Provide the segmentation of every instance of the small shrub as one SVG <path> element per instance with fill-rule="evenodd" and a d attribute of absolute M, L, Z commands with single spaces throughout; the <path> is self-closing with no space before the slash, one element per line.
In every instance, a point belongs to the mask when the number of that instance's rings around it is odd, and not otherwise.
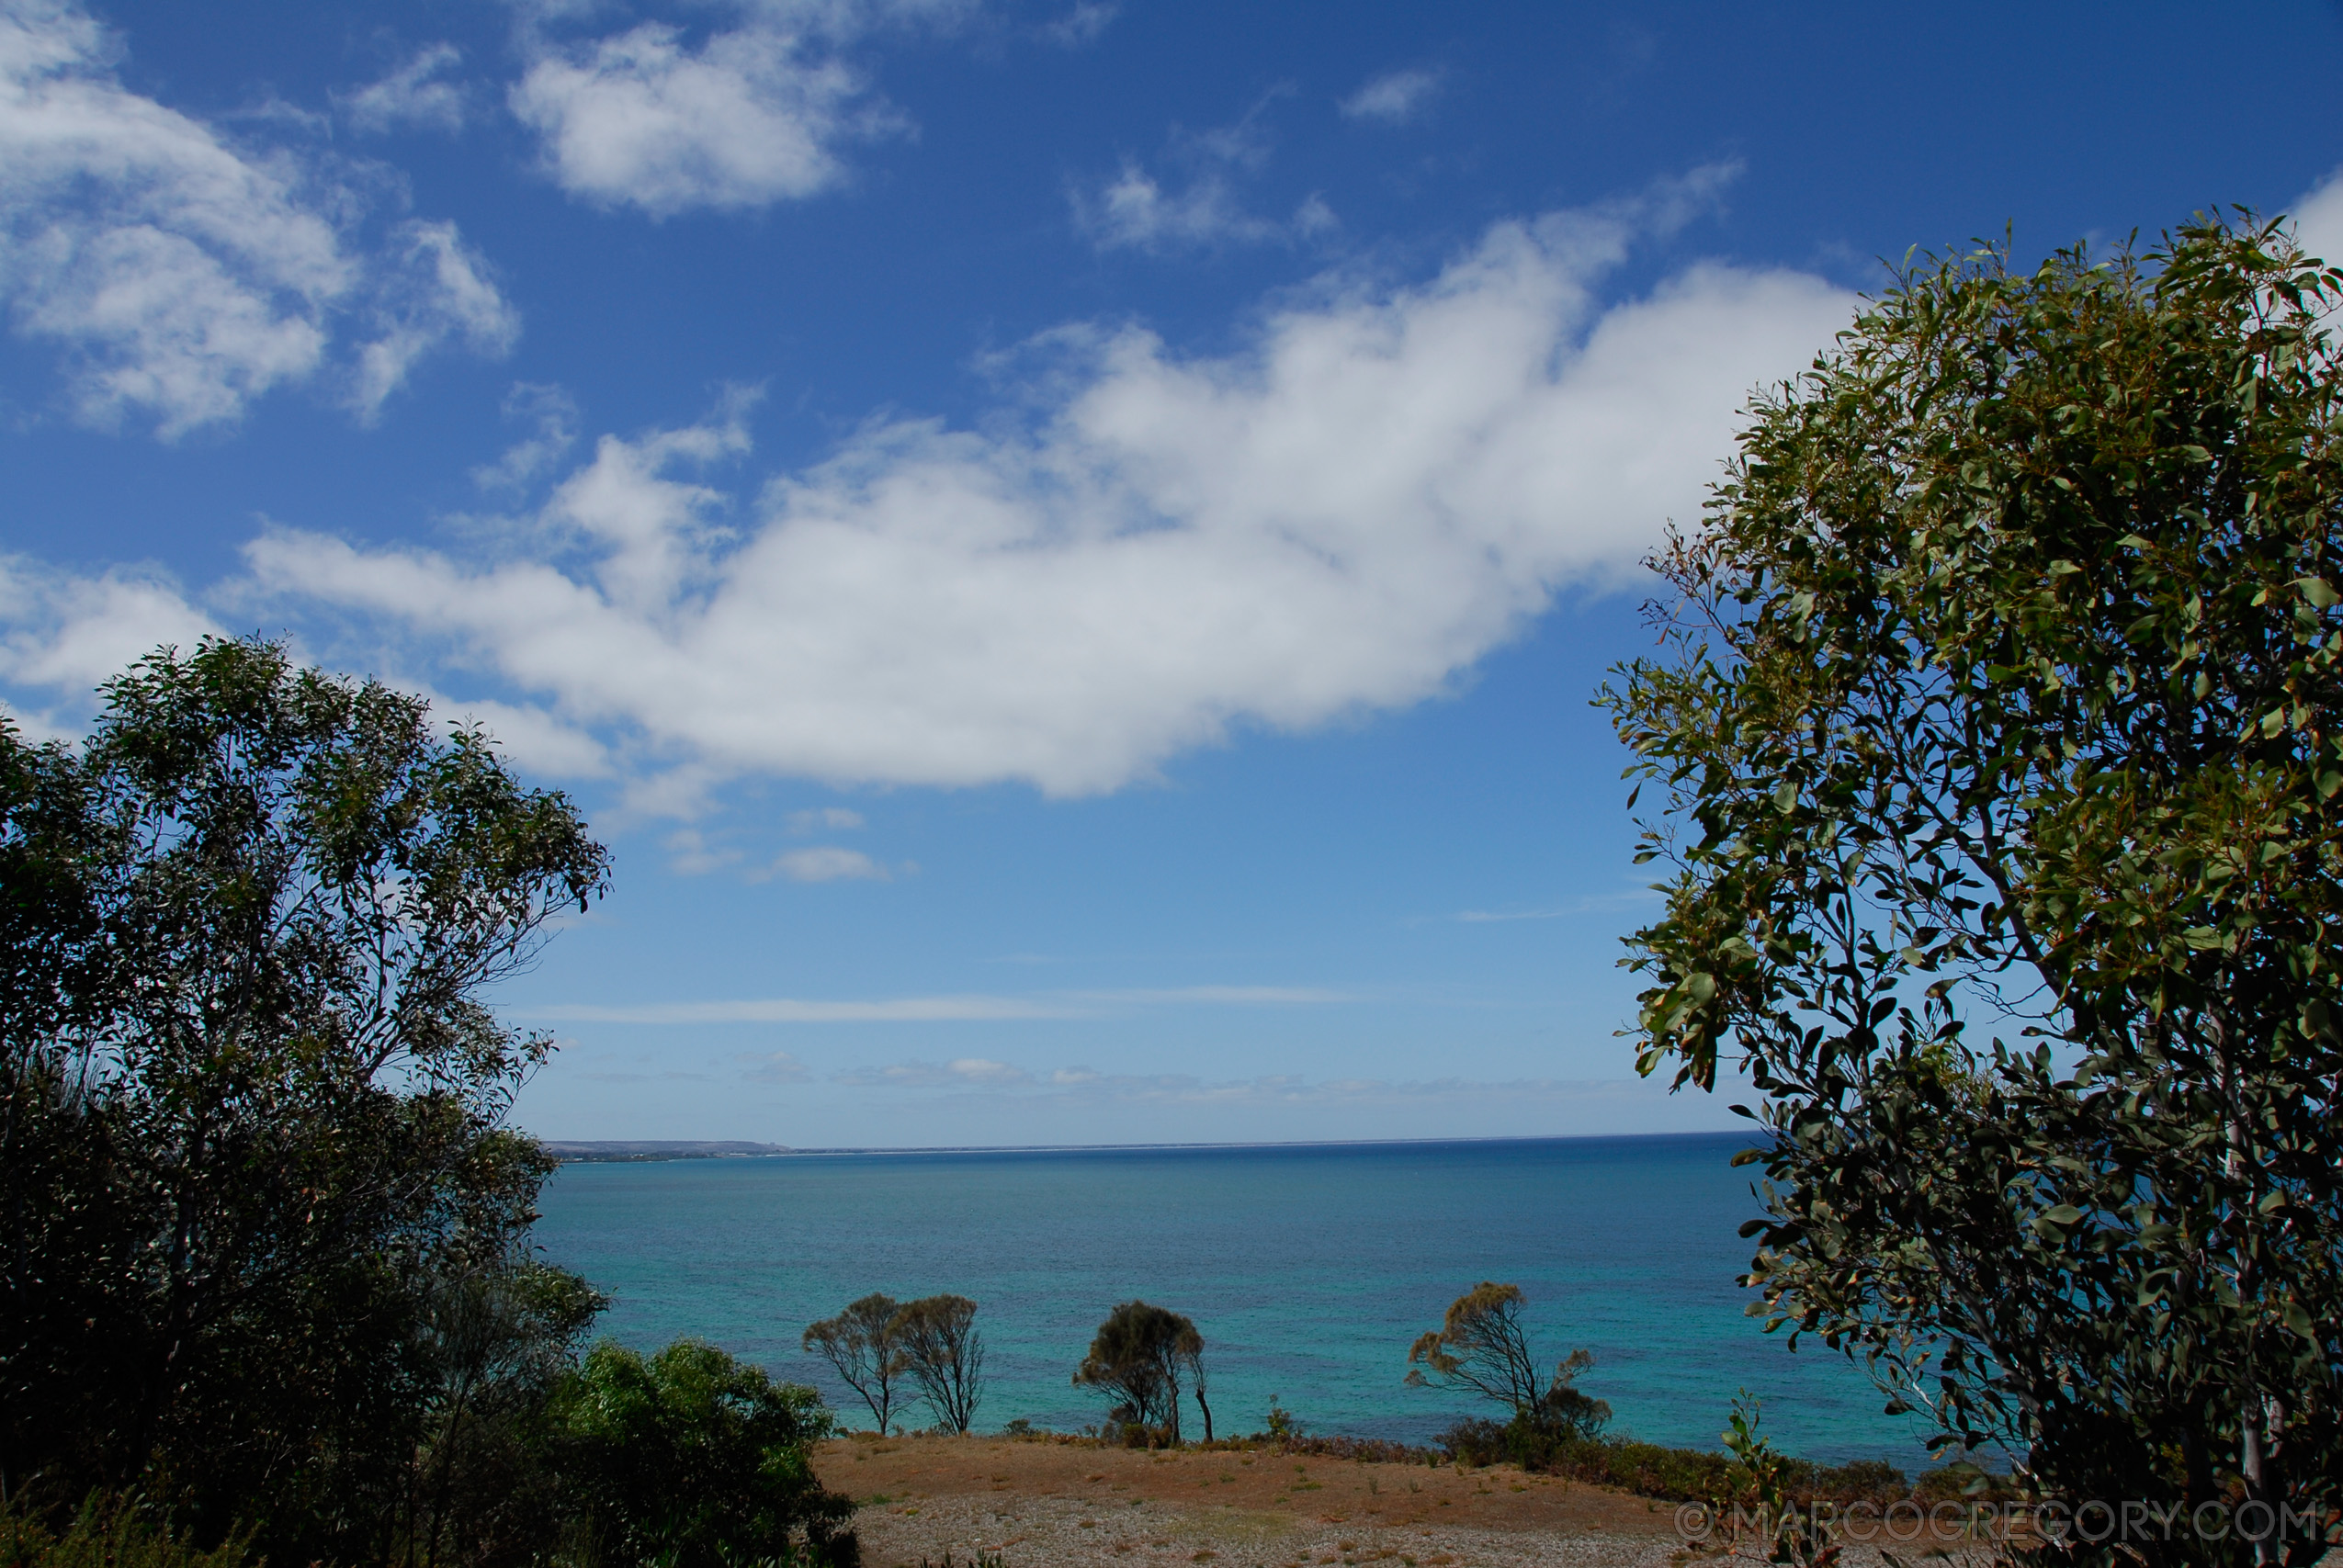
<path fill-rule="evenodd" d="M 849 1498 L 823 1489 L 809 1466 L 809 1447 L 832 1430 L 829 1414 L 813 1390 L 773 1382 L 764 1372 L 702 1342 L 681 1339 L 650 1359 L 606 1340 L 557 1393 L 551 1427 L 557 1463 L 589 1540 L 581 1544 L 607 1562 L 662 1562 L 668 1568 L 728 1568 L 735 1561 L 768 1559 L 851 1568 L 859 1562 Z"/>

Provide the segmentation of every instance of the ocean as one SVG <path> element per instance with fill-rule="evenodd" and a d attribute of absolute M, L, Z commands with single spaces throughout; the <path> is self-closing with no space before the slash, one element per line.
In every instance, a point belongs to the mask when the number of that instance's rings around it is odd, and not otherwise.
<path fill-rule="evenodd" d="M 693 1335 L 824 1393 L 849 1426 L 869 1426 L 869 1413 L 799 1341 L 804 1326 L 874 1290 L 900 1299 L 949 1291 L 975 1299 L 987 1353 L 980 1430 L 1020 1417 L 1061 1431 L 1099 1421 L 1105 1401 L 1070 1382 L 1099 1322 L 1115 1303 L 1137 1296 L 1190 1315 L 1205 1337 L 1215 1421 L 1222 1436 L 1261 1429 L 1273 1396 L 1312 1432 L 1424 1441 L 1476 1406 L 1460 1394 L 1404 1385 L 1407 1349 L 1456 1296 L 1486 1279 L 1521 1286 L 1534 1349 L 1548 1363 L 1580 1347 L 1596 1359 L 1578 1385 L 1613 1406 L 1613 1430 L 1658 1443 L 1715 1449 L 1737 1389 L 1761 1398 L 1764 1428 L 1785 1451 L 1817 1460 L 1885 1459 L 1910 1471 L 1926 1463 L 1919 1422 L 1882 1415 L 1883 1398 L 1858 1369 L 1813 1342 L 1793 1352 L 1742 1311 L 1750 1296 L 1733 1283 L 1751 1250 L 1737 1227 L 1757 1213 L 1747 1169 L 1728 1165 L 1746 1137 L 1731 1134 L 1279 1146 L 849 1154 L 563 1166 L 546 1187 L 537 1237 L 548 1258 L 580 1271 L 613 1299 L 602 1330 L 639 1348 Z"/>

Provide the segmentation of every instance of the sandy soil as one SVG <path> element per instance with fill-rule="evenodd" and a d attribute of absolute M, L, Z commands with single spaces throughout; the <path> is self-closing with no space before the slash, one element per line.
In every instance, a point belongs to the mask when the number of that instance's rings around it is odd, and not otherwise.
<path fill-rule="evenodd" d="M 1604 1568 L 1662 1568 L 1685 1560 L 1670 1506 L 1501 1467 L 1461 1473 L 1453 1467 L 1360 1462 L 1260 1452 L 1156 1453 L 1033 1439 L 866 1437 L 828 1442 L 816 1457 L 821 1480 L 863 1505 L 856 1521 L 870 1568 L 900 1568 L 999 1553 L 1001 1568 L 1088 1568 L 1088 1564 L 1201 1563 L 1224 1568 L 1290 1568 L 1299 1563 L 1390 1562 L 1403 1568 L 1510 1568 L 1556 1564 Z"/>

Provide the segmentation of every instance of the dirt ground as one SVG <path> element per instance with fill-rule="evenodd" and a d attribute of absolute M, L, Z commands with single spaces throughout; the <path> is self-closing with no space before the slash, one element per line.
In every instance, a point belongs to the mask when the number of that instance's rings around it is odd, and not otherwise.
<path fill-rule="evenodd" d="M 998 1554 L 1000 1568 L 1088 1568 L 1088 1564 L 1212 1563 L 1217 1568 L 1292 1568 L 1298 1564 L 1390 1562 L 1400 1568 L 1508 1568 L 1575 1563 L 1590 1568 L 1664 1568 L 1684 1558 L 1672 1506 L 1500 1467 L 1460 1473 L 1454 1467 L 1361 1462 L 1264 1452 L 1156 1452 L 1010 1438 L 860 1438 L 825 1443 L 815 1461 L 822 1481 L 862 1505 L 856 1522 L 870 1568 L 914 1568 L 923 1558 L 935 1568 Z"/>

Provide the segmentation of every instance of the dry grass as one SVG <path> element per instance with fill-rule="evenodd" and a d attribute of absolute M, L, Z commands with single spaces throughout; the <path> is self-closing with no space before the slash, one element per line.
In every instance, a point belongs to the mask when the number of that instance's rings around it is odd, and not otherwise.
<path fill-rule="evenodd" d="M 1092 1564 L 1209 1564 L 1213 1568 L 1300 1568 L 1300 1564 L 1375 1563 L 1401 1568 L 1507 1568 L 1579 1563 L 1591 1568 L 1667 1568 L 1681 1558 L 1671 1506 L 1502 1467 L 1466 1472 L 1420 1464 L 1368 1463 L 1273 1452 L 1150 1452 L 1040 1439 L 862 1437 L 831 1441 L 816 1456 L 821 1480 L 864 1505 L 856 1522 L 872 1568 L 1000 1553 L 1002 1568 L 1086 1568 Z"/>

